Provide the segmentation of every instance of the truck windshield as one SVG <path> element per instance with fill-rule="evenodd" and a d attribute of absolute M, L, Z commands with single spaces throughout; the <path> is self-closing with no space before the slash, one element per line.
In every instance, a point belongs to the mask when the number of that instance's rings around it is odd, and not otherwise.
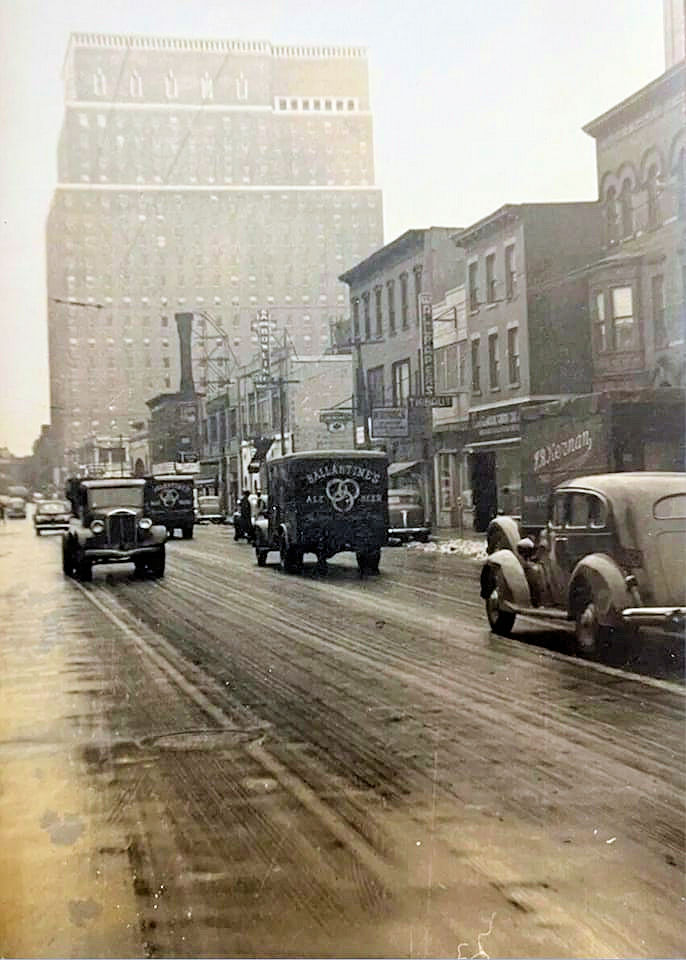
<path fill-rule="evenodd" d="M 136 509 L 141 509 L 143 502 L 143 487 L 106 487 L 89 489 L 88 496 L 91 509 L 96 509 L 116 507 L 128 507 Z"/>

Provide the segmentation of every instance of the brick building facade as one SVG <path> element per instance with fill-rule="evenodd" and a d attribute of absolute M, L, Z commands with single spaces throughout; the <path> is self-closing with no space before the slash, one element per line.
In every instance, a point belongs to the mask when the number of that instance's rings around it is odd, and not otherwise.
<path fill-rule="evenodd" d="M 93 432 L 130 433 L 131 423 L 145 417 L 145 400 L 179 382 L 171 319 L 175 310 L 208 311 L 221 324 L 232 352 L 243 362 L 255 350 L 251 325 L 258 308 L 266 308 L 287 329 L 300 354 L 320 354 L 328 346 L 330 322 L 347 311 L 344 289 L 337 279 L 342 269 L 369 253 L 382 242 L 382 195 L 374 185 L 372 128 L 365 52 L 359 48 L 275 46 L 266 42 L 75 34 L 70 39 L 64 70 L 65 112 L 58 153 L 58 181 L 47 224 L 49 342 L 52 419 L 58 446 L 69 449 Z M 196 371 L 196 384 L 204 391 L 203 370 Z"/>

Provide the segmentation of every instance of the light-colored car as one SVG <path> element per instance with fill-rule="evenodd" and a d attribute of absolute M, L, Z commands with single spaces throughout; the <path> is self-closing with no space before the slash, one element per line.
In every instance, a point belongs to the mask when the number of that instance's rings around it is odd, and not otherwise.
<path fill-rule="evenodd" d="M 26 518 L 26 503 L 24 499 L 20 497 L 10 497 L 5 509 L 5 514 L 7 518 Z"/>
<path fill-rule="evenodd" d="M 411 488 L 389 489 L 388 496 L 389 529 L 388 533 L 389 541 L 397 540 L 402 541 L 417 540 L 423 542 L 428 542 L 431 532 L 431 524 L 426 518 L 423 504 L 419 492 Z"/>
<path fill-rule="evenodd" d="M 40 535 L 45 530 L 67 530 L 72 514 L 70 505 L 67 501 L 57 500 L 42 500 L 36 503 L 33 520 L 36 535 Z"/>
<path fill-rule="evenodd" d="M 577 647 L 589 653 L 615 634 L 646 625 L 682 636 L 686 622 L 686 578 L 683 571 L 686 554 L 686 473 L 614 473 L 577 478 L 558 485 L 551 498 L 547 525 L 535 535 L 516 540 L 513 518 L 496 518 L 489 529 L 490 554 L 481 572 L 481 596 L 485 601 L 488 620 L 493 631 L 508 636 L 518 614 L 576 622 Z"/>
<path fill-rule="evenodd" d="M 195 523 L 199 523 L 210 522 L 214 524 L 223 524 L 225 521 L 225 515 L 221 507 L 221 502 L 219 497 L 210 495 L 204 496 L 200 495 L 197 499 L 197 503 L 195 511 Z"/>

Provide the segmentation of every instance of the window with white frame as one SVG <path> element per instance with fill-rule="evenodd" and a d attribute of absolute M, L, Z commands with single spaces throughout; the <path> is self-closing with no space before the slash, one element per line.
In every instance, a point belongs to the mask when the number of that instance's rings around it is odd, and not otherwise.
<path fill-rule="evenodd" d="M 382 288 L 380 285 L 375 287 L 374 293 L 375 295 L 375 315 L 376 325 L 375 332 L 377 337 L 381 338 L 383 335 L 383 319 Z"/>
<path fill-rule="evenodd" d="M 401 323 L 402 329 L 407 329 L 409 325 L 408 283 L 408 274 L 403 272 L 400 276 L 400 289 L 401 311 Z"/>
<path fill-rule="evenodd" d="M 611 288 L 612 326 L 613 349 L 620 351 L 625 350 L 635 349 L 636 329 L 633 306 L 633 290 L 631 286 L 623 286 Z"/>
<path fill-rule="evenodd" d="M 388 318 L 389 316 L 389 333 L 393 336 L 396 332 L 395 296 L 395 286 L 393 278 L 387 282 Z"/>
<path fill-rule="evenodd" d="M 595 294 L 594 303 L 594 318 L 595 340 L 595 348 L 597 353 L 602 353 L 607 352 L 610 348 L 609 334 L 606 315 L 605 302 L 605 295 L 604 291 L 599 291 Z"/>
<path fill-rule="evenodd" d="M 481 393 L 480 368 L 480 337 L 477 336 L 471 339 L 471 361 L 472 383 L 472 391 L 476 393 Z"/>
<path fill-rule="evenodd" d="M 435 386 L 437 393 L 448 393 L 456 391 L 458 387 L 458 344 L 455 342 L 434 350 L 434 366 Z"/>
<path fill-rule="evenodd" d="M 367 401 L 369 410 L 384 406 L 385 397 L 384 394 L 384 366 L 381 365 L 367 370 Z"/>
<path fill-rule="evenodd" d="M 498 334 L 496 331 L 488 334 L 489 377 L 489 385 L 491 390 L 495 390 L 499 389 L 499 357 Z"/>
<path fill-rule="evenodd" d="M 474 261 L 468 265 L 468 285 L 469 307 L 470 311 L 474 312 L 478 311 L 479 307 L 478 278 L 478 261 Z"/>
<path fill-rule="evenodd" d="M 365 340 L 371 340 L 371 326 L 370 303 L 370 291 L 365 291 L 362 295 L 364 323 L 364 336 Z"/>
<path fill-rule="evenodd" d="M 409 398 L 410 394 L 411 375 L 410 362 L 409 358 L 397 362 L 392 365 L 393 386 L 393 400 L 394 406 L 401 406 L 405 404 Z"/>
<path fill-rule="evenodd" d="M 485 264 L 486 268 L 486 298 L 488 303 L 494 303 L 496 299 L 495 257 L 495 253 L 491 253 L 486 256 Z"/>
<path fill-rule="evenodd" d="M 510 244 L 505 247 L 505 275 L 506 297 L 509 301 L 514 298 L 516 290 L 515 244 Z"/>
<path fill-rule="evenodd" d="M 520 367 L 519 344 L 519 338 L 518 327 L 508 327 L 507 335 L 508 343 L 508 379 L 510 385 L 516 385 L 520 383 Z"/>

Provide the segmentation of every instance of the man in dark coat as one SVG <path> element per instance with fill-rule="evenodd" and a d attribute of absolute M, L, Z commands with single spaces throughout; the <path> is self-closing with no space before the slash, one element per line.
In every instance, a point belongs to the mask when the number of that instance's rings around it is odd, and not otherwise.
<path fill-rule="evenodd" d="M 248 541 L 252 543 L 253 537 L 253 527 L 251 513 L 251 506 L 248 490 L 244 490 L 239 504 L 240 522 L 240 536 L 245 536 Z"/>

